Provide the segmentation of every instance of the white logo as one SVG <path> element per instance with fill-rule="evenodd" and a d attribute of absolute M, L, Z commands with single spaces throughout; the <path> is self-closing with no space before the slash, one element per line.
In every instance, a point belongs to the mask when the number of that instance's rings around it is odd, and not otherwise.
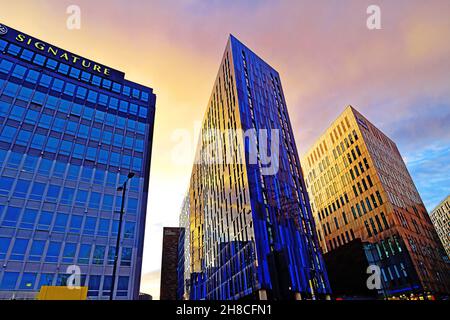
<path fill-rule="evenodd" d="M 8 32 L 8 28 L 5 26 L 1 24 L 0 25 L 0 35 L 4 35 Z"/>

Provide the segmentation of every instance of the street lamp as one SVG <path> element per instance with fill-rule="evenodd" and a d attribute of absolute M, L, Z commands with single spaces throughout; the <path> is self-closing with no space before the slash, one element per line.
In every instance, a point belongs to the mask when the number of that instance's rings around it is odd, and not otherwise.
<path fill-rule="evenodd" d="M 113 270 L 112 275 L 112 279 L 110 295 L 110 300 L 113 300 L 114 291 L 115 287 L 117 266 L 118 260 L 119 249 L 121 234 L 121 230 L 123 219 L 124 209 L 125 197 L 127 185 L 128 180 L 129 180 L 134 177 L 135 174 L 132 172 L 130 172 L 127 177 L 122 186 L 117 187 L 117 191 L 122 191 L 122 195 L 121 206 L 119 222 L 117 237 L 116 242 L 114 258 Z"/>

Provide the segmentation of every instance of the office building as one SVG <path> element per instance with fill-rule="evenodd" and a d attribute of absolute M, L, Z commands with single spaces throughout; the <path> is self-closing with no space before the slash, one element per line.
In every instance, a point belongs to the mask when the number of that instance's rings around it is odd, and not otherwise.
<path fill-rule="evenodd" d="M 161 267 L 160 300 L 177 300 L 178 286 L 178 275 L 177 273 L 179 260 L 178 257 L 178 249 L 180 237 L 180 233 L 184 230 L 177 227 L 164 227 L 163 232 L 162 262 Z"/>
<path fill-rule="evenodd" d="M 154 117 L 156 97 L 150 88 L 125 80 L 124 73 L 69 52 L 1 24 L 0 33 L 0 262 L 0 299 L 23 299 L 34 298 L 42 285 L 64 286 L 71 273 L 69 266 L 75 265 L 80 268 L 81 286 L 89 286 L 88 299 L 108 299 L 110 294 L 122 196 L 122 192 L 117 191 L 131 172 L 136 175 L 128 181 L 116 280 L 114 299 L 137 299 L 139 293 Z"/>
<path fill-rule="evenodd" d="M 189 196 L 186 195 L 183 201 L 179 222 L 180 230 L 180 236 L 178 246 L 178 263 L 177 274 L 178 278 L 177 297 L 178 300 L 188 300 L 190 296 L 190 246 L 189 241 L 190 237 L 189 226 L 190 225 L 189 218 L 190 207 L 189 206 Z"/>
<path fill-rule="evenodd" d="M 450 258 L 450 194 L 446 199 L 441 202 L 430 214 L 431 219 L 436 230 L 439 238 L 443 245 L 446 252 L 448 258 Z"/>
<path fill-rule="evenodd" d="M 401 297 L 417 298 L 444 295 L 449 292 L 449 280 L 448 267 L 442 259 L 442 249 L 431 221 L 417 190 L 395 143 L 352 107 L 348 106 L 309 150 L 302 160 L 308 190 L 319 236 L 320 244 L 323 252 L 331 252 L 356 239 L 360 239 L 365 245 L 368 260 L 380 267 L 383 287 L 378 293 L 385 297 Z M 328 270 L 336 266 L 327 264 Z"/>
<path fill-rule="evenodd" d="M 235 38 L 230 35 L 204 118 L 189 187 L 189 219 L 190 271 L 190 299 L 223 300 L 251 299 L 270 300 L 327 298 L 330 292 L 327 276 L 320 250 L 292 129 L 278 72 Z"/>

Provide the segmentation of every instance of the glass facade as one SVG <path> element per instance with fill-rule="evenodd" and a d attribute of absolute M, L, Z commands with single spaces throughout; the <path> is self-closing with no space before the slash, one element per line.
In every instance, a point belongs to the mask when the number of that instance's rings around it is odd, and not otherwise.
<path fill-rule="evenodd" d="M 4 267 L 0 270 L 0 298 L 21 297 L 32 297 L 42 285 L 65 285 L 67 266 L 77 264 L 82 269 L 81 284 L 89 287 L 89 297 L 96 299 L 106 298 L 109 294 L 119 218 L 122 193 L 115 189 L 125 181 L 129 172 L 135 172 L 135 177 L 130 180 L 126 202 L 115 294 L 117 298 L 130 299 L 138 297 L 140 279 L 154 115 L 156 98 L 151 89 L 124 79 L 123 73 L 74 55 L 8 27 L 7 33 L 0 36 L 0 261 Z"/>
<path fill-rule="evenodd" d="M 392 296 L 429 293 L 444 294 L 449 292 L 449 270 L 442 258 L 442 246 L 438 241 L 433 225 L 395 143 L 384 134 L 350 105 L 333 123 L 306 154 L 302 162 L 305 172 L 308 191 L 311 197 L 311 204 L 315 218 L 322 252 L 330 252 L 356 239 L 360 239 L 365 242 L 368 260 L 381 268 L 383 288 L 379 293 L 385 296 Z"/>
<path fill-rule="evenodd" d="M 330 292 L 326 271 L 319 248 L 316 232 L 302 175 L 297 152 L 278 73 L 235 38 L 230 36 L 214 86 L 203 123 L 196 160 L 192 172 L 189 191 L 189 228 L 190 274 L 190 299 L 228 300 L 245 298 L 260 299 L 301 299 L 326 297 Z M 275 141 L 274 134 L 279 133 L 279 148 L 273 156 L 279 170 L 266 175 L 266 164 L 261 159 L 262 152 L 272 147 L 259 137 L 260 132 L 268 132 L 267 141 Z M 231 150 L 232 161 L 213 161 L 206 155 L 217 154 L 222 150 Z M 221 138 L 227 132 L 254 131 L 259 138 L 253 139 L 237 135 L 230 138 Z M 252 152 L 256 142 L 256 155 Z"/>

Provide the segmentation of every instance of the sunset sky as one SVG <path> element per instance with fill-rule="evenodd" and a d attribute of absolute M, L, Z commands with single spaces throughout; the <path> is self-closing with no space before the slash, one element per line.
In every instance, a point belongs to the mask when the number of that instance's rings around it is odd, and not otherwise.
<path fill-rule="evenodd" d="M 158 97 L 150 182 L 150 190 L 141 291 L 151 293 L 155 299 L 159 297 L 159 277 L 163 226 L 176 226 L 183 196 L 187 187 L 192 165 L 191 158 L 183 164 L 173 162 L 174 132 L 180 129 L 190 130 L 194 146 L 197 138 L 194 133 L 195 124 L 202 120 L 228 36 L 230 32 L 279 71 L 298 147 L 301 155 L 342 111 L 350 103 L 396 142 L 428 210 L 433 209 L 450 191 L 450 1 L 380 0 L 300 1 L 240 0 L 163 0 L 159 1 L 115 0 L 60 0 L 46 1 L 0 0 L 0 22 L 60 47 L 125 72 L 127 79 L 152 87 Z M 382 30 L 369 30 L 366 26 L 366 9 L 372 3 L 381 7 Z M 66 29 L 66 7 L 73 4 L 81 7 L 81 30 Z"/>

